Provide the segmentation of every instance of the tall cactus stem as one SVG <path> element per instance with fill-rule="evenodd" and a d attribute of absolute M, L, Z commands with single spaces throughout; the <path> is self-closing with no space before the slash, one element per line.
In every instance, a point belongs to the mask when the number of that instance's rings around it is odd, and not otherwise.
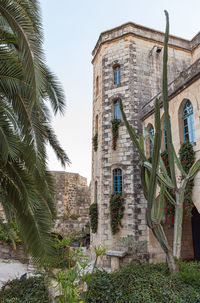
<path fill-rule="evenodd" d="M 163 68 L 162 89 L 162 95 L 163 99 L 164 115 L 165 120 L 166 132 L 167 148 L 168 154 L 169 164 L 172 181 L 172 182 L 176 188 L 176 178 L 175 174 L 174 157 L 173 151 L 172 136 L 171 129 L 169 112 L 168 95 L 168 86 L 167 71 L 168 53 L 168 49 L 169 29 L 169 16 L 167 11 L 163 11 L 165 12 L 166 20 L 166 27 L 164 45 L 163 64 Z"/>

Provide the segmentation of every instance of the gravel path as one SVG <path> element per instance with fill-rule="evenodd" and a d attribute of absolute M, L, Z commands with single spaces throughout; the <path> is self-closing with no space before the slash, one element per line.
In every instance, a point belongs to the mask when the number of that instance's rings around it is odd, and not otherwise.
<path fill-rule="evenodd" d="M 4 260 L 0 259 L 0 289 L 2 286 L 6 281 L 18 278 L 22 275 L 26 273 L 30 272 L 28 264 L 23 264 L 17 261 L 13 260 Z"/>

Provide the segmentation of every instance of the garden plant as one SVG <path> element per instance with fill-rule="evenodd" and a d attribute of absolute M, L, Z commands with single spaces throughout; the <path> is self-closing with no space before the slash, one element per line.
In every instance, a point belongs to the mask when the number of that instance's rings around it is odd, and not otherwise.
<path fill-rule="evenodd" d="M 54 198 L 55 193 L 54 180 L 47 167 L 46 145 L 50 144 L 61 163 L 65 165 L 69 160 L 66 154 L 60 145 L 52 128 L 49 110 L 49 104 L 54 115 L 58 113 L 64 113 L 65 105 L 65 99 L 62 87 L 55 76 L 46 65 L 42 47 L 43 37 L 39 5 L 38 1 L 24 0 L 17 1 L 11 0 L 0 0 L 0 120 L 0 203 L 7 221 L 0 219 L 0 223 L 4 228 L 7 223 L 7 229 L 12 229 L 12 221 L 16 222 L 22 242 L 27 253 L 30 253 L 37 262 L 47 262 L 49 256 L 53 255 L 52 245 L 50 233 L 53 226 L 53 221 L 56 215 L 56 210 Z"/>

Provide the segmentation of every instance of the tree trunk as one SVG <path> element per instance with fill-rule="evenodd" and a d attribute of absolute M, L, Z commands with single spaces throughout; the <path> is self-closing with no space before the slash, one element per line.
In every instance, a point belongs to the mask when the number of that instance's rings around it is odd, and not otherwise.
<path fill-rule="evenodd" d="M 167 261 L 170 272 L 173 274 L 177 273 L 179 271 L 179 267 L 178 264 L 175 263 L 175 260 L 171 251 L 168 251 L 168 253 L 166 253 Z"/>

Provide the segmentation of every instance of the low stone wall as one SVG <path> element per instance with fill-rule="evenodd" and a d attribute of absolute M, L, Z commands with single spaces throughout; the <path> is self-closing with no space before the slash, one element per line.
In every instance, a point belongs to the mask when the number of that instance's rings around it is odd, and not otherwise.
<path fill-rule="evenodd" d="M 21 262 L 22 263 L 27 263 L 28 261 L 24 254 L 23 248 L 20 244 L 20 246 L 17 246 L 16 250 L 13 249 L 12 245 L 7 243 L 1 242 L 0 243 L 0 259 L 2 259 L 9 260 L 7 259 L 17 260 Z"/>

